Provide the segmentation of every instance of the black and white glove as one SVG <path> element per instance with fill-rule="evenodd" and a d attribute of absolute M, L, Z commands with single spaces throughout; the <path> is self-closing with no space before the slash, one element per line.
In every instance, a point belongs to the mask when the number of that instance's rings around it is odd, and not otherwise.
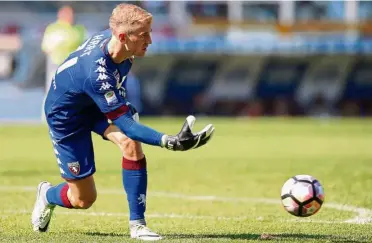
<path fill-rule="evenodd" d="M 162 146 L 170 150 L 175 151 L 185 151 L 203 146 L 210 140 L 214 132 L 214 128 L 212 124 L 207 125 L 206 127 L 199 132 L 195 134 L 192 133 L 192 129 L 196 119 L 194 116 L 188 116 L 181 130 L 178 134 L 174 136 L 168 135 L 164 135 L 162 138 Z"/>

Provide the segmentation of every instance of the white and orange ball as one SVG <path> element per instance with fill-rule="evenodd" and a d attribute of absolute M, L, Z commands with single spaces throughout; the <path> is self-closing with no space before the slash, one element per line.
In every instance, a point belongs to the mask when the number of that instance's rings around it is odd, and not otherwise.
<path fill-rule="evenodd" d="M 318 212 L 322 205 L 325 199 L 324 192 L 323 188 L 319 181 L 313 177 L 309 175 L 296 175 L 285 182 L 282 188 L 281 193 L 282 204 L 286 211 L 295 216 L 300 217 L 307 217 L 313 215 Z"/>

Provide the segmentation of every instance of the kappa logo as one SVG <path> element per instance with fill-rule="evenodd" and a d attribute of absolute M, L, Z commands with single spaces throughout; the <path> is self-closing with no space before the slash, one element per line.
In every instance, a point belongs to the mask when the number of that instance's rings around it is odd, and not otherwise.
<path fill-rule="evenodd" d="M 103 90 L 107 90 L 113 87 L 110 83 L 106 82 L 103 82 L 99 90 L 102 91 Z"/>
<path fill-rule="evenodd" d="M 64 170 L 60 167 L 59 170 L 60 168 L 60 173 L 64 175 L 66 174 Z"/>
<path fill-rule="evenodd" d="M 105 67 L 106 67 L 106 59 L 105 59 L 102 57 L 98 59 L 94 62 L 97 63 L 102 66 Z"/>
<path fill-rule="evenodd" d="M 71 163 L 67 163 L 67 165 L 69 169 L 70 172 L 77 176 L 78 174 L 79 176 L 80 170 L 80 166 L 79 162 L 69 162 Z"/>
<path fill-rule="evenodd" d="M 126 78 L 126 76 L 124 76 L 123 75 L 122 80 L 121 82 L 117 82 L 117 84 L 116 88 L 119 89 L 123 86 L 122 85 L 124 82 Z"/>
<path fill-rule="evenodd" d="M 104 73 L 106 72 L 106 68 L 102 66 L 98 66 L 98 67 L 95 71 L 95 72 Z"/>
<path fill-rule="evenodd" d="M 96 81 L 103 80 L 109 79 L 108 78 L 108 76 L 104 73 L 99 73 L 98 77 L 97 77 Z"/>

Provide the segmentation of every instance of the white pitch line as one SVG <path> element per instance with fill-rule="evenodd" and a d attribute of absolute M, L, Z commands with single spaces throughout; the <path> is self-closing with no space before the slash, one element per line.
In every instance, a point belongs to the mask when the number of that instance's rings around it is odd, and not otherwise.
<path fill-rule="evenodd" d="M 348 205 L 343 205 L 332 203 L 325 203 L 324 206 L 326 207 L 335 209 L 340 211 L 344 211 L 353 212 L 357 214 L 355 217 L 348 219 L 343 222 L 347 223 L 360 224 L 372 223 L 372 210 L 370 209 L 359 207 L 352 206 Z"/>
<path fill-rule="evenodd" d="M 148 192 L 148 195 L 154 197 L 169 198 L 173 198 L 185 200 L 198 201 L 208 201 L 231 202 L 252 202 L 270 204 L 280 204 L 280 199 L 256 198 L 235 198 L 229 197 L 207 196 L 197 196 L 181 194 L 177 193 L 159 192 Z M 326 202 L 323 206 L 329 208 L 341 211 L 348 212 L 352 212 L 358 214 L 352 218 L 342 221 L 342 222 L 346 223 L 357 224 L 361 224 L 372 223 L 372 210 L 365 208 Z M 15 191 L 19 192 L 26 191 L 35 191 L 37 187 L 23 186 L 0 186 L 0 191 Z M 124 191 L 116 189 L 97 189 L 99 194 L 120 195 L 124 195 Z M 315 222 L 315 220 L 305 219 L 300 220 L 296 219 L 295 222 L 305 221 L 310 222 Z M 326 221 L 332 223 L 339 222 L 341 221 Z"/>
<path fill-rule="evenodd" d="M 181 219 L 204 220 L 218 220 L 235 221 L 254 220 L 259 221 L 263 221 L 264 219 L 263 217 L 259 217 L 255 218 L 251 217 L 243 216 L 230 217 L 226 216 L 216 216 L 196 215 L 192 215 L 186 214 L 188 215 L 171 214 L 154 213 L 150 214 L 146 214 L 146 217 L 151 218 L 166 218 Z M 60 211 L 55 214 L 60 215 L 76 215 L 102 217 L 129 217 L 129 213 L 111 212 L 89 212 L 83 211 L 71 210 L 69 211 Z M 303 223 L 307 223 L 312 222 L 310 223 L 333 224 L 345 223 L 340 221 L 316 220 L 307 220 L 296 219 L 292 220 L 279 220 L 279 222 L 290 222 Z M 24 210 L 8 210 L 0 211 L 2 216 L 0 218 L 9 215 L 13 216 L 14 215 L 29 215 L 31 214 L 30 210 L 22 209 Z"/>
<path fill-rule="evenodd" d="M 242 216 L 235 217 L 217 216 L 194 215 L 186 215 L 172 214 L 153 213 L 151 214 L 146 214 L 146 217 L 155 218 L 167 218 L 190 219 L 196 219 L 229 220 L 240 220 L 253 219 L 248 217 Z M 83 211 L 72 210 L 68 211 L 61 211 L 57 212 L 58 216 L 59 214 L 66 215 L 74 215 L 95 216 L 119 217 L 129 217 L 129 213 L 111 212 L 89 212 Z M 30 214 L 30 210 L 22 209 L 24 210 L 5 210 L 0 212 L 4 215 L 10 214 L 8 215 L 22 214 L 20 215 L 26 214 Z"/>

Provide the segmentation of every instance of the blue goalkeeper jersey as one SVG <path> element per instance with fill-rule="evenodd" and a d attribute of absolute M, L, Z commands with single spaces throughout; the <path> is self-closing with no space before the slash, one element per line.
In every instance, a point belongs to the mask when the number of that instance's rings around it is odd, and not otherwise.
<path fill-rule="evenodd" d="M 52 132 L 55 139 L 61 140 L 82 132 L 90 132 L 91 128 L 89 127 L 92 121 L 101 115 L 102 119 L 115 119 L 129 110 L 126 104 L 126 97 L 125 84 L 127 75 L 131 68 L 133 59 L 128 59 L 119 64 L 114 63 L 108 53 L 107 46 L 112 34 L 110 30 L 105 30 L 94 35 L 86 41 L 61 64 L 57 70 L 51 84 L 45 103 L 45 112 L 48 124 Z"/>

